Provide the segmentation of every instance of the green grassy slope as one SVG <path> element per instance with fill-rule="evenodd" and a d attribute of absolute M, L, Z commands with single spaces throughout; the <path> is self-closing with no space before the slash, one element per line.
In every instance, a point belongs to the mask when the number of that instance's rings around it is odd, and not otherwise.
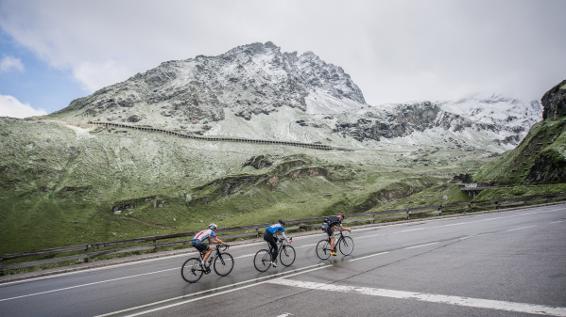
<path fill-rule="evenodd" d="M 493 182 L 499 184 L 511 184 L 561 182 L 560 177 L 566 169 L 566 117 L 559 120 L 548 120 L 540 122 L 533 126 L 526 137 L 517 148 L 506 153 L 501 158 L 483 166 L 473 178 L 482 182 Z M 554 171 L 560 173 L 560 169 L 564 169 L 560 175 L 555 175 Z"/>
<path fill-rule="evenodd" d="M 0 253 L 14 252 L 79 243 L 112 240 L 149 235 L 195 230 L 213 221 L 225 227 L 271 222 L 279 218 L 289 219 L 328 214 L 340 209 L 350 212 L 372 210 L 394 205 L 396 200 L 409 204 L 420 204 L 441 199 L 450 189 L 442 189 L 453 174 L 478 166 L 485 153 L 433 151 L 410 151 L 405 153 L 380 151 L 330 152 L 278 146 L 258 146 L 250 144 L 214 144 L 177 138 L 165 135 L 114 129 L 91 128 L 87 130 L 52 121 L 22 120 L 0 118 L 0 151 L 3 155 L 0 168 Z M 273 165 L 257 169 L 244 164 L 251 158 L 263 154 Z M 460 161 L 447 160 L 453 156 L 463 157 Z M 423 164 L 418 155 L 428 155 Z"/>

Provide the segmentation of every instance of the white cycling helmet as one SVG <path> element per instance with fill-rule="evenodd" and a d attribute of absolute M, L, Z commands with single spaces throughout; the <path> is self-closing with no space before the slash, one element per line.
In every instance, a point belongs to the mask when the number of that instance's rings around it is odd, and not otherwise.
<path fill-rule="evenodd" d="M 208 228 L 212 230 L 216 230 L 217 229 L 217 225 L 213 223 L 209 224 Z"/>

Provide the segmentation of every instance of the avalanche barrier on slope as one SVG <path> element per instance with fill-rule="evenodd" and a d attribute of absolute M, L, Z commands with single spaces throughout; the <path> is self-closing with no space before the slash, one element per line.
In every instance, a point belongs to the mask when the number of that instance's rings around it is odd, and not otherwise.
<path fill-rule="evenodd" d="M 117 123 L 107 122 L 89 121 L 88 124 L 92 124 L 107 127 L 105 128 L 114 127 L 141 130 L 141 131 L 156 132 L 162 133 L 179 137 L 203 141 L 227 142 L 250 143 L 255 144 L 278 145 L 292 146 L 327 151 L 335 150 L 346 151 L 352 151 L 349 149 L 329 146 L 329 145 L 311 143 L 307 143 L 273 140 L 253 139 L 206 136 L 200 136 L 182 133 L 174 131 L 150 127 L 151 126 L 140 126 Z"/>

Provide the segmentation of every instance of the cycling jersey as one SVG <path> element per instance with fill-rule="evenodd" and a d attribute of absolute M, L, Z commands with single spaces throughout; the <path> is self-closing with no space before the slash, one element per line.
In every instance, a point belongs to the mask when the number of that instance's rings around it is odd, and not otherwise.
<path fill-rule="evenodd" d="M 204 241 L 207 239 L 214 238 L 216 237 L 216 233 L 213 230 L 209 229 L 204 229 L 206 230 L 199 231 L 193 238 L 193 240 Z"/>
<path fill-rule="evenodd" d="M 328 224 L 328 226 L 340 225 L 341 223 L 341 221 L 339 217 L 335 216 L 331 216 L 324 219 L 324 222 Z"/>
<path fill-rule="evenodd" d="M 278 232 L 287 240 L 288 240 L 284 232 L 285 232 L 285 229 L 281 224 L 277 223 L 278 224 L 274 224 L 266 228 L 266 233 L 268 233 L 272 235 L 274 235 Z"/>

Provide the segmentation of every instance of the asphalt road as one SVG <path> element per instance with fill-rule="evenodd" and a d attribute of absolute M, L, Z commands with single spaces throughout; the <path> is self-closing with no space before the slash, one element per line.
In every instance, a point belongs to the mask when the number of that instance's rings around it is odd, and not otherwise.
<path fill-rule="evenodd" d="M 219 277 L 213 273 L 205 276 L 196 284 L 188 284 L 180 277 L 180 266 L 189 255 L 180 255 L 8 283 L 0 284 L 0 316 L 276 316 L 531 316 L 535 315 L 566 316 L 566 204 L 509 211 L 357 229 L 352 234 L 357 247 L 350 257 L 337 256 L 327 261 L 319 261 L 314 254 L 314 244 L 325 235 L 319 234 L 295 238 L 293 244 L 297 251 L 297 260 L 292 267 L 271 269 L 265 273 L 256 272 L 252 263 L 253 254 L 265 244 L 257 243 L 232 247 L 229 251 L 236 259 L 235 269 L 228 277 Z"/>

